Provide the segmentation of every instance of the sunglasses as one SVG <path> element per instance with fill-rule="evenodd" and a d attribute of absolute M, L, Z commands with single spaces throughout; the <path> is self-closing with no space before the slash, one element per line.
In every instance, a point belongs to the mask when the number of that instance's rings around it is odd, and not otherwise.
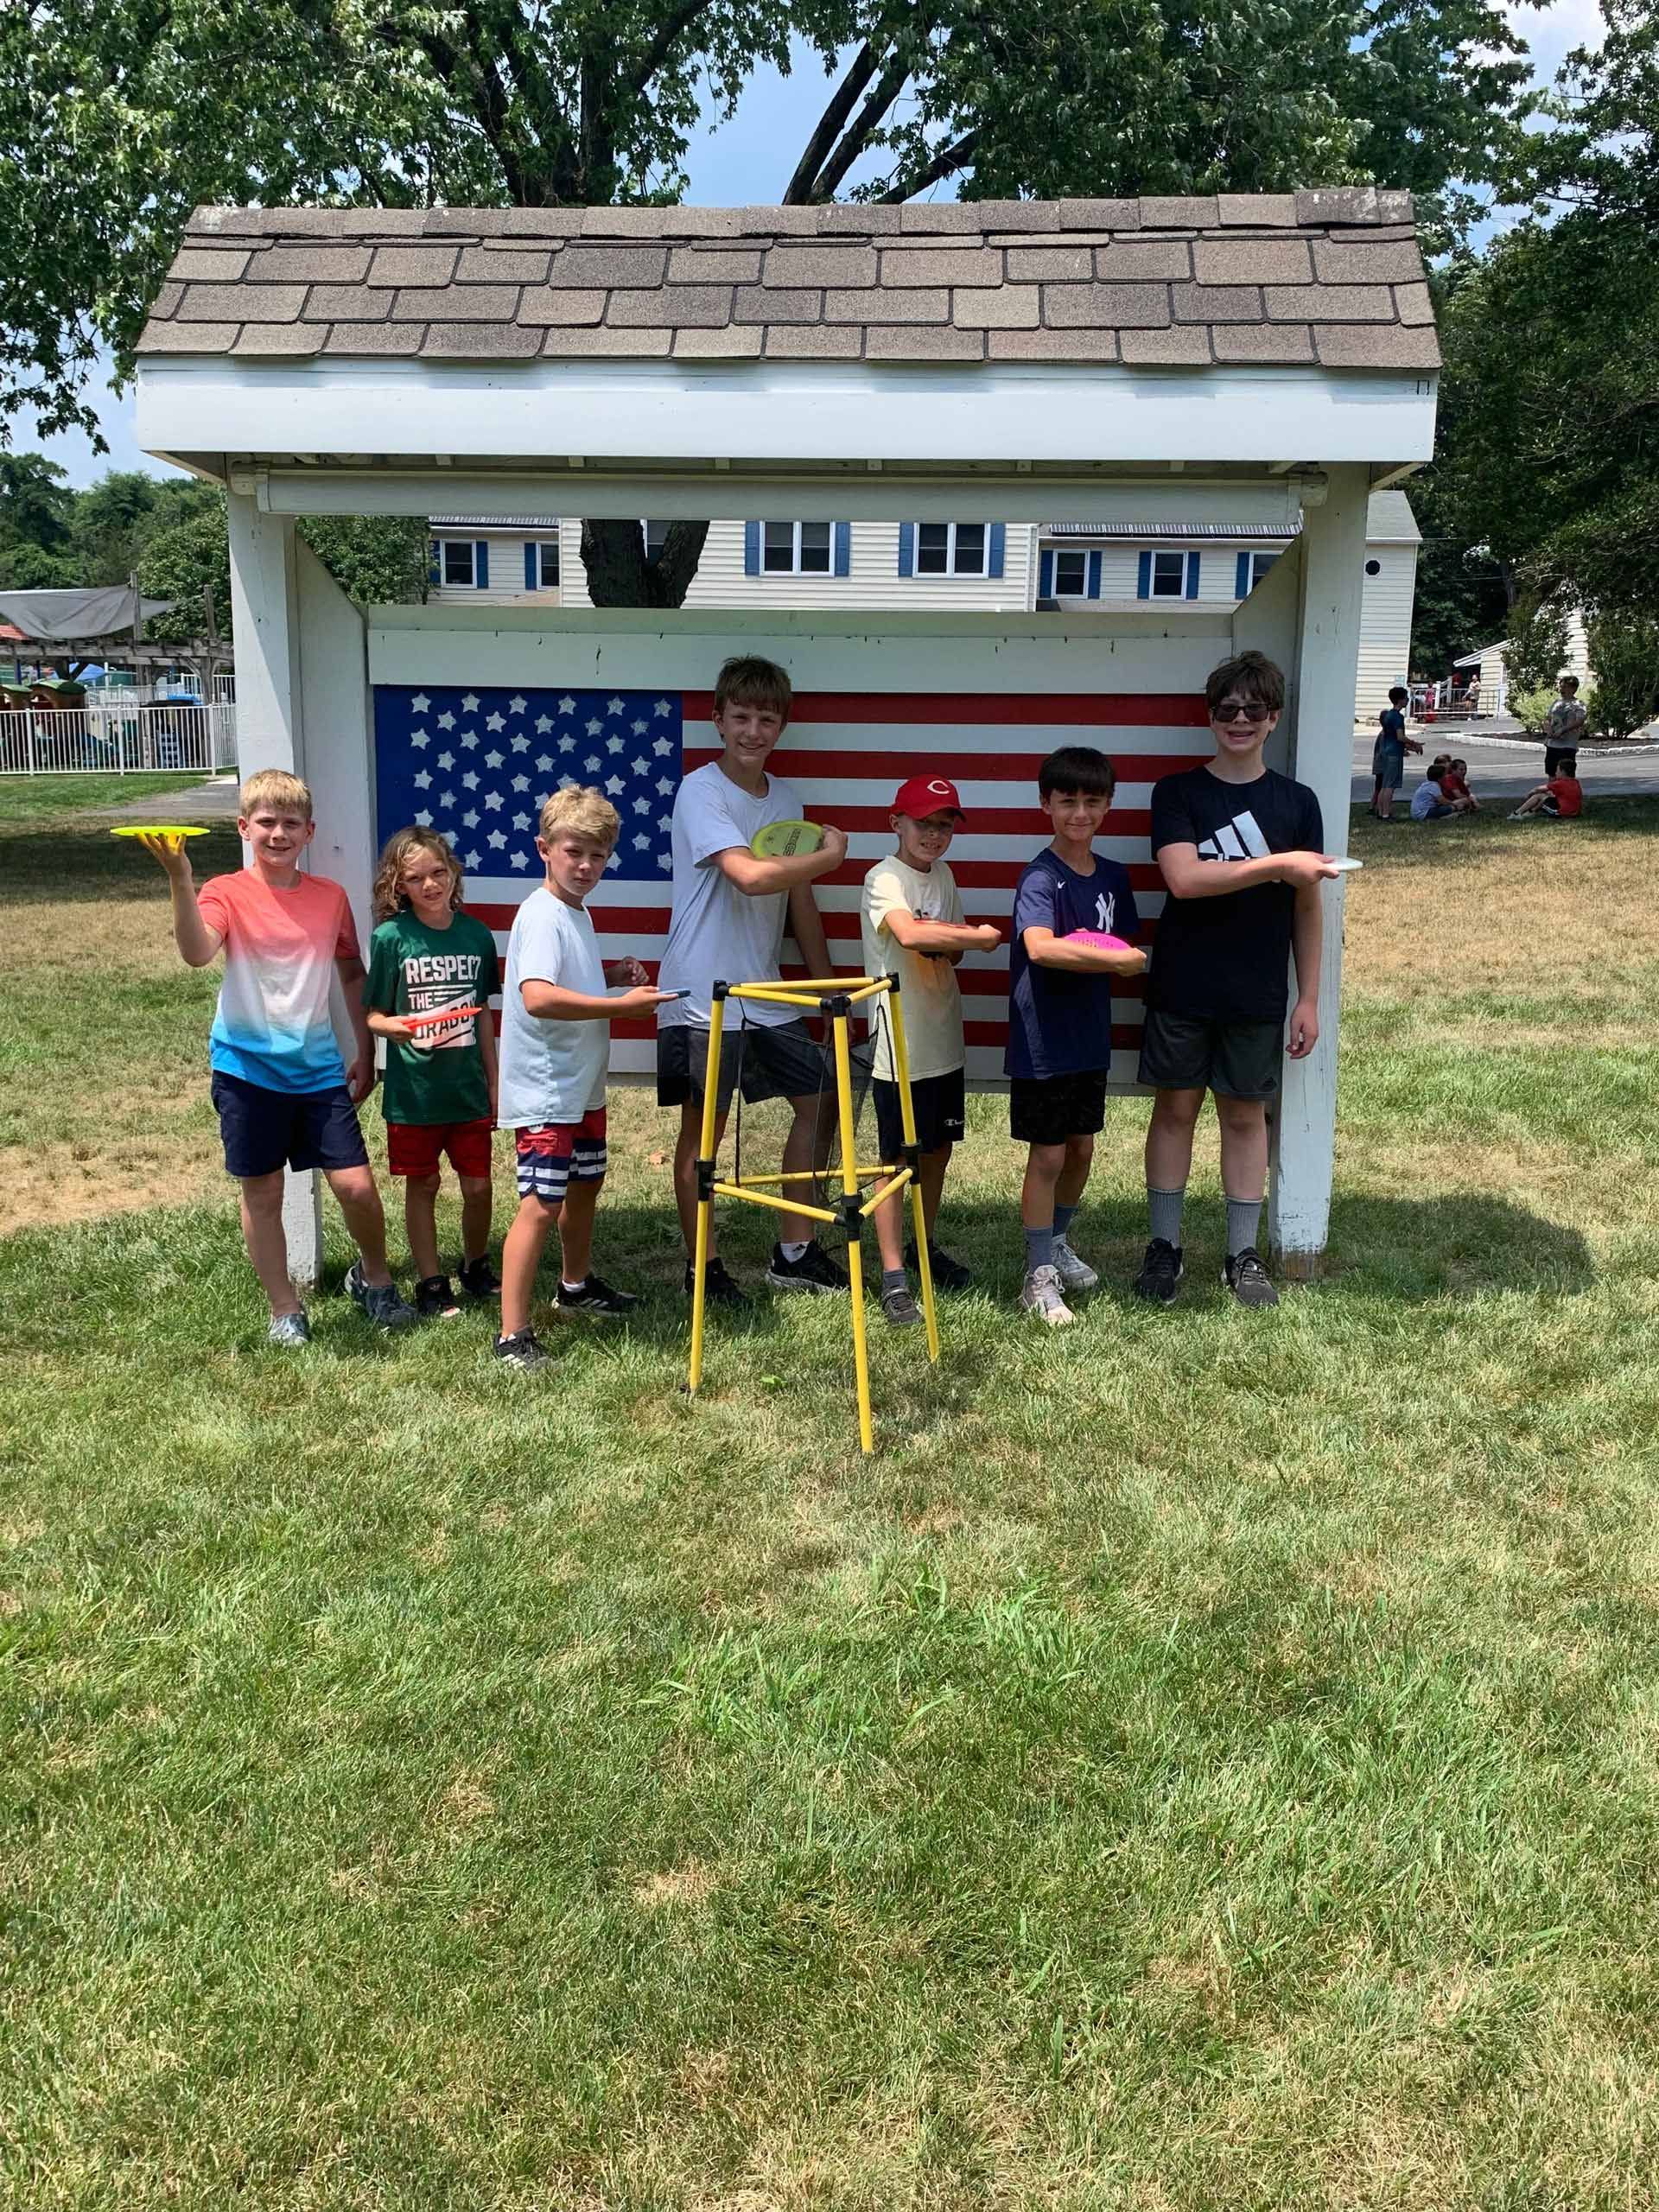
<path fill-rule="evenodd" d="M 1225 699 L 1210 709 L 1211 718 L 1213 721 L 1225 723 L 1242 717 L 1252 724 L 1265 722 L 1271 718 L 1274 710 L 1258 702 L 1235 699 Z"/>

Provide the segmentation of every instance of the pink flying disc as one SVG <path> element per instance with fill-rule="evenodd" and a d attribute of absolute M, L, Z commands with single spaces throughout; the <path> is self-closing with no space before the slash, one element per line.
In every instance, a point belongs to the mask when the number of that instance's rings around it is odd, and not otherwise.
<path fill-rule="evenodd" d="M 1080 929 L 1070 932 L 1064 941 L 1084 945 L 1101 950 L 1134 950 L 1128 942 L 1116 935 L 1088 929 Z"/>

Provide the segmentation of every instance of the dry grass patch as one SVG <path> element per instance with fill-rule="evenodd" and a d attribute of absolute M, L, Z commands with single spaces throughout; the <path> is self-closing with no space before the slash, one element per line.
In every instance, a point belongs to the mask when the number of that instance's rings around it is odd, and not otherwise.
<path fill-rule="evenodd" d="M 693 1858 L 674 1869 L 657 1872 L 636 1882 L 632 1891 L 636 1903 L 648 1909 L 670 1907 L 693 1908 L 704 1904 L 718 1886 L 720 1878 L 715 1869 Z"/>

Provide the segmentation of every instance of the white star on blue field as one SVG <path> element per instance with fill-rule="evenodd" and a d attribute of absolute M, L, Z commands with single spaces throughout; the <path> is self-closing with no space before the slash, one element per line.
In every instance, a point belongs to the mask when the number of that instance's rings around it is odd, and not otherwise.
<path fill-rule="evenodd" d="M 579 784 L 600 790 L 617 809 L 623 823 L 609 870 L 621 880 L 660 880 L 671 874 L 671 804 L 682 774 L 682 702 L 673 694 L 380 686 L 374 690 L 378 838 L 380 842 L 411 823 L 440 830 L 467 869 L 534 880 L 541 872 L 534 842 L 541 804 L 554 790 Z"/>

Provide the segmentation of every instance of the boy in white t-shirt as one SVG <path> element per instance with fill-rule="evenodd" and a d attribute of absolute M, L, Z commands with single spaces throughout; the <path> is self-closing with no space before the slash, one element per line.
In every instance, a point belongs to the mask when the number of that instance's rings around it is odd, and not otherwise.
<path fill-rule="evenodd" d="M 728 658 L 716 678 L 713 720 L 722 747 L 721 757 L 683 779 L 672 810 L 672 919 L 658 970 L 663 988 L 682 994 L 659 1022 L 657 1062 L 658 1105 L 681 1109 L 674 1165 L 676 1198 L 687 1253 L 684 1291 L 692 1292 L 697 1203 L 696 1166 L 713 983 L 777 982 L 785 918 L 811 976 L 830 975 L 829 944 L 810 887 L 846 859 L 845 832 L 825 824 L 823 844 L 814 852 L 762 861 L 750 849 L 755 834 L 771 823 L 801 819 L 804 802 L 793 788 L 766 770 L 787 721 L 792 693 L 786 671 L 762 658 Z M 786 1007 L 741 1000 L 728 1004 L 717 1084 L 717 1144 L 741 1068 L 745 1101 L 786 1097 L 795 1115 L 781 1161 L 786 1174 L 811 1169 L 820 1092 L 829 1087 L 823 1059 L 801 1018 Z M 846 1290 L 846 1278 L 818 1245 L 807 1217 L 784 1214 L 766 1279 L 774 1289 L 820 1294 Z M 728 1307 L 747 1300 L 711 1250 L 705 1276 L 706 1298 Z"/>
<path fill-rule="evenodd" d="M 964 1134 L 965 1052 L 961 1000 L 954 968 L 965 951 L 995 950 L 1001 937 L 995 925 L 966 925 L 957 886 L 943 856 L 963 817 L 955 784 L 942 777 L 922 774 L 907 779 L 895 796 L 890 817 L 898 850 L 874 865 L 865 877 L 861 907 L 862 954 L 866 974 L 896 976 L 906 1036 L 918 1157 L 917 1163 L 934 1282 L 944 1290 L 967 1288 L 969 1272 L 934 1243 L 934 1230 L 953 1145 Z M 904 1195 L 896 1194 L 876 1211 L 875 1223 L 882 1263 L 881 1309 L 893 1325 L 913 1325 L 922 1318 L 908 1287 L 903 1246 Z M 889 1028 L 876 1014 L 873 1088 L 881 1161 L 896 1165 L 904 1160 L 902 1120 Z"/>
<path fill-rule="evenodd" d="M 543 1250 L 555 1221 L 559 1230 L 563 1267 L 556 1300 L 558 1312 L 605 1319 L 626 1314 L 639 1300 L 609 1287 L 589 1268 L 594 1217 L 607 1166 L 605 1101 L 611 1020 L 648 1013 L 664 1002 L 665 993 L 648 987 L 645 967 L 635 958 L 602 963 L 585 899 L 604 874 L 620 827 L 616 810 L 596 791 L 572 786 L 552 794 L 542 807 L 537 847 L 547 868 L 544 884 L 524 900 L 514 918 L 507 954 L 499 1052 L 498 1123 L 515 1132 L 520 1205 L 502 1248 L 501 1332 L 495 1343 L 496 1357 L 518 1369 L 534 1370 L 549 1358 L 531 1324 L 531 1303 Z M 606 986 L 625 986 L 613 997 Z"/>

